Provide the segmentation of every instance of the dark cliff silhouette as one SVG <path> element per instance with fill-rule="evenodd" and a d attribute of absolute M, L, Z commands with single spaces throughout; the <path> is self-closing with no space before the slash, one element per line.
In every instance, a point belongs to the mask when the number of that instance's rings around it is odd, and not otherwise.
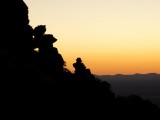
<path fill-rule="evenodd" d="M 53 43 L 58 40 L 51 34 L 45 34 L 46 29 L 46 25 L 39 25 L 34 28 L 29 24 L 28 13 L 28 8 L 26 4 L 21 0 L 13 0 L 11 1 L 2 1 L 0 5 L 6 6 L 6 11 L 2 11 L 1 20 L 4 25 L 2 28 L 0 43 L 0 66 L 1 104 L 1 108 L 2 114 L 6 117 L 18 118 L 19 117 L 22 119 L 26 118 L 43 119 L 71 119 L 75 120 L 79 119 L 94 120 L 101 120 L 110 118 L 115 119 L 118 115 L 122 116 L 119 118 L 127 118 L 126 116 L 129 114 L 135 117 L 151 118 L 158 117 L 159 113 L 159 108 L 153 104 L 145 101 L 139 97 L 121 98 L 116 98 L 114 93 L 111 90 L 111 86 L 108 82 L 102 81 L 94 76 L 91 72 L 90 69 L 86 69 L 85 65 L 82 62 L 81 58 L 77 58 L 77 62 L 72 65 L 75 67 L 75 73 L 71 73 L 70 71 L 65 68 L 65 62 L 61 54 L 59 53 L 57 48 L 53 47 Z M 143 111 L 144 109 L 147 114 L 139 114 L 139 108 Z M 39 51 L 35 51 L 36 48 Z M 123 112 L 127 113 L 125 115 Z"/>
<path fill-rule="evenodd" d="M 9 52 L 9 54 L 11 54 L 20 57 L 18 56 L 24 57 L 24 60 L 29 59 L 30 59 L 32 52 L 32 28 L 29 24 L 28 13 L 28 9 L 27 5 L 22 1 L 24 0 L 4 0 L 2 1 L 1 2 L 1 6 L 3 6 L 6 8 L 1 10 L 2 14 L 1 15 L 1 24 L 3 24 L 1 27 L 1 35 L 0 46 L 1 50 L 5 50 L 5 52 Z"/>
<path fill-rule="evenodd" d="M 63 72 L 64 63 L 65 63 L 62 56 L 58 53 L 58 49 L 54 47 L 53 48 L 53 43 L 57 41 L 57 39 L 51 34 L 45 34 L 46 29 L 45 25 L 41 25 L 37 26 L 33 31 L 34 35 L 34 49 L 38 48 L 37 59 L 38 66 L 40 66 L 42 71 L 47 72 L 45 73 L 50 73 L 50 75 L 55 75 L 60 73 L 64 73 Z"/>

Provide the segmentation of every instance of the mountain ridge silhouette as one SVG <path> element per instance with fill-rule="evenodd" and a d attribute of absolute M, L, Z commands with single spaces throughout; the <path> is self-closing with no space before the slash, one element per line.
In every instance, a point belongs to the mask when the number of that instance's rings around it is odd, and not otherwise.
<path fill-rule="evenodd" d="M 131 94 L 136 94 L 141 96 L 142 98 L 151 100 L 154 104 L 155 103 L 160 106 L 160 74 L 156 73 L 141 74 L 137 73 L 135 74 L 125 75 L 125 74 L 107 75 L 97 75 L 97 77 L 104 81 L 106 81 L 110 83 L 112 87 L 112 92 L 113 90 L 116 95 L 120 95 L 123 96 L 123 95 L 127 96 Z"/>

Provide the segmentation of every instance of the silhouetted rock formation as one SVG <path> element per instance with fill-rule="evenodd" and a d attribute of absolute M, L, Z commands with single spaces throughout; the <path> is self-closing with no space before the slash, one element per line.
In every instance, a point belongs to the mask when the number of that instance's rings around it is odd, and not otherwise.
<path fill-rule="evenodd" d="M 76 63 L 73 63 L 73 67 L 75 68 L 75 77 L 76 75 L 77 79 L 86 80 L 91 80 L 95 79 L 95 76 L 91 73 L 90 69 L 87 69 L 85 65 L 83 63 L 80 57 L 79 56 L 76 60 Z"/>
<path fill-rule="evenodd" d="M 62 56 L 58 53 L 58 49 L 54 47 L 53 48 L 53 43 L 57 41 L 57 39 L 51 34 L 45 34 L 46 28 L 46 26 L 44 25 L 40 25 L 36 27 L 35 26 L 34 33 L 34 48 L 38 48 L 38 52 L 37 54 L 38 60 L 38 64 L 44 72 L 49 73 L 53 75 L 55 75 L 59 74 L 63 72 L 64 63 L 65 63 Z"/>
<path fill-rule="evenodd" d="M 73 64 L 73 66 L 75 69 L 75 73 L 78 74 L 83 74 L 85 71 L 86 67 L 82 62 L 81 58 L 77 58 L 76 61 L 77 62 Z"/>
<path fill-rule="evenodd" d="M 52 119 L 89 120 L 93 120 L 116 119 L 118 114 L 120 115 L 119 119 L 123 118 L 127 118 L 123 111 L 130 115 L 135 115 L 134 118 L 139 118 L 138 114 L 139 115 L 144 118 L 149 118 L 159 117 L 159 108 L 152 104 L 144 101 L 138 97 L 133 97 L 125 99 L 121 98 L 116 98 L 114 93 L 111 91 L 111 87 L 109 83 L 96 78 L 85 66 L 82 62 L 81 58 L 77 58 L 77 62 L 72 65 L 76 68 L 75 73 L 72 73 L 63 67 L 65 63 L 62 57 L 58 52 L 57 48 L 53 47 L 53 43 L 58 40 L 50 34 L 45 34 L 46 29 L 46 25 L 39 25 L 33 29 L 29 24 L 28 15 L 28 8 L 25 3 L 21 0 L 12 0 L 10 1 L 2 1 L 2 5 L 6 6 L 7 11 L 2 11 L 2 23 L 6 25 L 2 27 L 2 30 L 0 44 L 0 67 L 1 103 L 2 115 L 8 114 L 6 115 L 12 116 L 12 119 L 19 117 L 20 115 L 24 116 L 21 119 L 28 117 L 29 118 L 42 119 Z M 140 110 L 145 110 L 145 114 L 139 114 Z M 39 51 L 34 51 L 35 47 L 39 49 Z"/>
<path fill-rule="evenodd" d="M 23 57 L 25 59 L 30 59 L 30 58 L 32 55 L 32 28 L 29 24 L 28 13 L 28 8 L 24 2 L 22 1 L 24 0 L 13 0 L 7 1 L 9 0 L 3 1 L 5 0 L 1 1 L 1 6 L 5 6 L 5 8 L 4 10 L 0 10 L 2 11 L 1 18 L 1 22 L 3 25 L 1 26 L 2 28 L 0 44 L 0 50 L 3 51 L 11 53 L 13 55 L 15 55 Z"/>

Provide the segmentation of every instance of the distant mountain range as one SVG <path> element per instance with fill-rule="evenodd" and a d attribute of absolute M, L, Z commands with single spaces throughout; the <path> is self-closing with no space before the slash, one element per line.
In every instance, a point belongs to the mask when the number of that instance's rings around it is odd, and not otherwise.
<path fill-rule="evenodd" d="M 127 96 L 133 94 L 135 94 L 141 96 L 143 98 L 151 100 L 154 103 L 160 106 L 160 74 L 154 73 L 150 73 L 146 74 L 141 74 L 125 75 L 121 74 L 111 75 L 96 75 L 96 77 L 102 79 L 100 80 L 106 81 L 111 84 L 111 88 L 114 93 L 118 96 Z"/>

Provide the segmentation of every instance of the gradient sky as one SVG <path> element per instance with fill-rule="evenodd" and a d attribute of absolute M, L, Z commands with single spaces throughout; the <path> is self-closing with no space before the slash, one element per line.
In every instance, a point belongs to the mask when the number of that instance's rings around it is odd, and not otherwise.
<path fill-rule="evenodd" d="M 53 45 L 58 48 L 59 52 L 63 57 L 67 64 L 67 68 L 73 72 L 74 70 L 72 65 L 77 57 L 81 57 L 83 61 L 87 68 L 90 68 L 93 74 L 123 74 L 146 73 L 151 73 L 153 72 L 160 73 L 160 0 L 23 0 L 29 8 L 29 14 L 30 24 L 33 28 L 39 25 L 46 25 L 47 31 L 46 33 L 52 34 L 59 40 Z"/>

